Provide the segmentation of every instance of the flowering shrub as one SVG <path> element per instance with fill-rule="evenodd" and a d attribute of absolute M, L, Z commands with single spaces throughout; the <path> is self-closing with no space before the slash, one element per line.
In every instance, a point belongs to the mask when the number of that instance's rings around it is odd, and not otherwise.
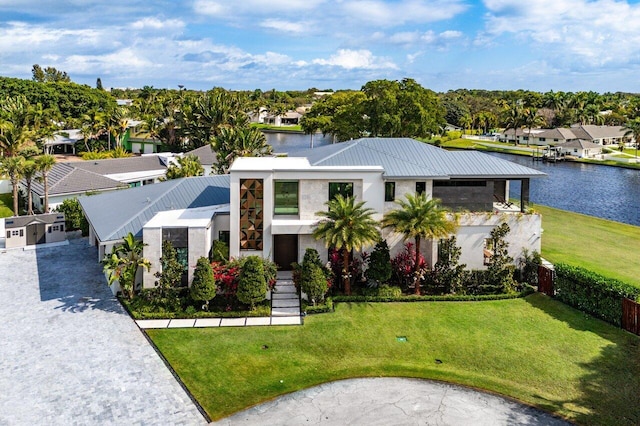
<path fill-rule="evenodd" d="M 338 284 L 340 290 L 342 290 L 342 283 L 345 277 L 343 270 L 343 262 L 342 251 L 331 248 L 329 251 L 329 268 L 331 271 L 333 276 Z M 349 275 L 350 275 L 352 285 L 363 280 L 363 267 L 367 261 L 369 256 L 368 252 L 364 252 L 359 256 L 354 255 L 351 259 Z M 329 282 L 329 287 L 334 283 Z"/>
<path fill-rule="evenodd" d="M 404 250 L 396 255 L 391 261 L 392 267 L 392 281 L 399 284 L 404 291 L 414 284 L 415 278 L 414 274 L 415 264 L 415 249 L 413 243 L 407 242 L 404 247 Z M 419 254 L 419 286 L 428 270 L 427 264 L 422 254 Z"/>

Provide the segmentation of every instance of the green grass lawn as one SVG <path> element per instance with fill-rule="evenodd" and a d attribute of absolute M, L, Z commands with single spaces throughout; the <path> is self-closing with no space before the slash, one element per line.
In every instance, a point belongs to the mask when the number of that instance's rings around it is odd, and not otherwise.
<path fill-rule="evenodd" d="M 640 227 L 607 220 L 535 204 L 534 209 L 542 214 L 542 226 L 544 230 L 542 237 L 542 256 L 553 263 L 561 262 L 585 268 L 605 276 L 618 279 L 640 287 L 640 263 L 638 259 L 640 248 Z"/>
<path fill-rule="evenodd" d="M 640 339 L 539 294 L 522 299 L 484 302 L 445 302 L 366 304 L 338 304 L 335 313 L 307 317 L 303 327 L 266 327 L 148 330 L 149 335 L 195 397 L 214 420 L 280 395 L 329 381 L 353 377 L 399 376 L 443 380 L 489 390 L 516 398 L 583 424 L 623 425 L 640 423 L 638 392 L 640 388 Z M 407 342 L 397 342 L 397 336 L 406 336 Z"/>
<path fill-rule="evenodd" d="M 260 129 L 271 130 L 281 132 L 301 132 L 302 130 L 301 125 L 285 125 L 279 126 L 266 124 L 254 123 L 253 122 L 252 126 Z"/>
<path fill-rule="evenodd" d="M 9 217 L 13 215 L 13 208 L 12 193 L 0 194 L 0 218 Z"/>

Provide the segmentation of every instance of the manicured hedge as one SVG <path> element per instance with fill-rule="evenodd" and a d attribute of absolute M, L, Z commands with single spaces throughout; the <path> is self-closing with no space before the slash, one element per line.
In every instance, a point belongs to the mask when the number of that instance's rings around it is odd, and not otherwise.
<path fill-rule="evenodd" d="M 554 285 L 555 297 L 567 304 L 620 327 L 622 315 L 622 298 L 637 300 L 640 296 L 640 289 L 629 284 L 611 278 L 607 278 L 583 268 L 560 263 L 555 265 L 556 277 Z"/>
<path fill-rule="evenodd" d="M 327 297 L 324 304 L 314 306 L 312 305 L 307 305 L 305 301 L 303 304 L 302 310 L 306 315 L 317 314 L 322 313 L 333 312 L 334 308 L 333 301 L 331 297 Z"/>
<path fill-rule="evenodd" d="M 533 287 L 527 286 L 522 292 L 506 294 L 476 295 L 439 295 L 441 296 L 429 295 L 419 296 L 415 295 L 411 295 L 395 297 L 379 296 L 345 296 L 341 295 L 332 297 L 334 303 L 343 302 L 341 303 L 350 302 L 356 303 L 367 302 L 416 302 L 439 301 L 479 301 L 494 300 L 513 299 L 526 296 L 534 292 Z"/>

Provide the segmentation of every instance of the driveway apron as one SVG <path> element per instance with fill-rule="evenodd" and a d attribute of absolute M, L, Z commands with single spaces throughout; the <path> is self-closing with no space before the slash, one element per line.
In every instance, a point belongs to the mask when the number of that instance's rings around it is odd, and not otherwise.
<path fill-rule="evenodd" d="M 205 419 L 140 331 L 108 289 L 93 247 L 89 246 L 86 239 L 75 239 L 68 245 L 27 250 L 11 250 L 0 254 L 0 390 L 0 425 L 29 424 L 67 425 L 80 424 L 204 424 Z"/>

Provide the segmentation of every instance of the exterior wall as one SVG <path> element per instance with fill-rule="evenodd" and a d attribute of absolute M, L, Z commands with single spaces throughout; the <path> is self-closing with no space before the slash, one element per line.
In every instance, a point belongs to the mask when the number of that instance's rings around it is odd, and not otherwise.
<path fill-rule="evenodd" d="M 509 254 L 517 265 L 524 249 L 541 252 L 541 216 L 537 214 L 505 213 L 501 214 L 487 213 L 470 213 L 459 216 L 459 226 L 456 236 L 458 245 L 462 250 L 460 264 L 467 264 L 467 269 L 486 269 L 483 252 L 485 239 L 489 238 L 493 228 L 504 222 L 510 226 L 510 232 L 505 240 L 509 245 Z"/>
<path fill-rule="evenodd" d="M 26 231 L 26 227 L 17 227 L 15 228 L 6 228 L 4 238 L 5 236 L 5 248 L 9 249 L 14 248 L 25 247 L 27 243 Z M 6 233 L 11 231 L 11 235 L 8 239 Z M 20 231 L 22 231 L 22 236 L 20 236 Z M 19 235 L 12 235 L 16 233 Z"/>
<path fill-rule="evenodd" d="M 298 263 L 301 263 L 304 257 L 305 252 L 307 248 L 313 248 L 317 250 L 319 254 L 321 261 L 325 264 L 328 260 L 328 250 L 324 244 L 324 241 L 320 240 L 316 240 L 312 235 L 299 235 L 298 250 Z"/>
<path fill-rule="evenodd" d="M 200 257 L 208 257 L 212 242 L 211 241 L 211 234 L 213 226 L 210 226 L 206 228 L 189 228 L 188 231 L 189 244 L 188 253 L 188 282 L 191 283 L 197 262 Z"/>
<path fill-rule="evenodd" d="M 391 182 L 395 182 L 395 200 L 402 200 L 406 198 L 406 194 L 415 194 L 416 190 L 416 182 L 426 182 L 426 192 L 427 198 L 431 198 L 433 193 L 433 182 L 430 180 L 388 180 Z M 398 207 L 394 200 L 390 202 L 384 202 L 383 213 L 396 209 Z M 383 201 L 384 199 L 384 187 L 383 189 Z"/>
<path fill-rule="evenodd" d="M 143 240 L 145 244 L 143 248 L 143 257 L 149 260 L 151 264 L 150 270 L 144 270 L 143 275 L 143 288 L 153 288 L 156 279 L 154 274 L 161 271 L 160 259 L 162 255 L 162 228 L 143 228 Z"/>
<path fill-rule="evenodd" d="M 0 194 L 11 193 L 12 193 L 12 186 L 10 180 L 6 179 L 0 179 Z"/>

